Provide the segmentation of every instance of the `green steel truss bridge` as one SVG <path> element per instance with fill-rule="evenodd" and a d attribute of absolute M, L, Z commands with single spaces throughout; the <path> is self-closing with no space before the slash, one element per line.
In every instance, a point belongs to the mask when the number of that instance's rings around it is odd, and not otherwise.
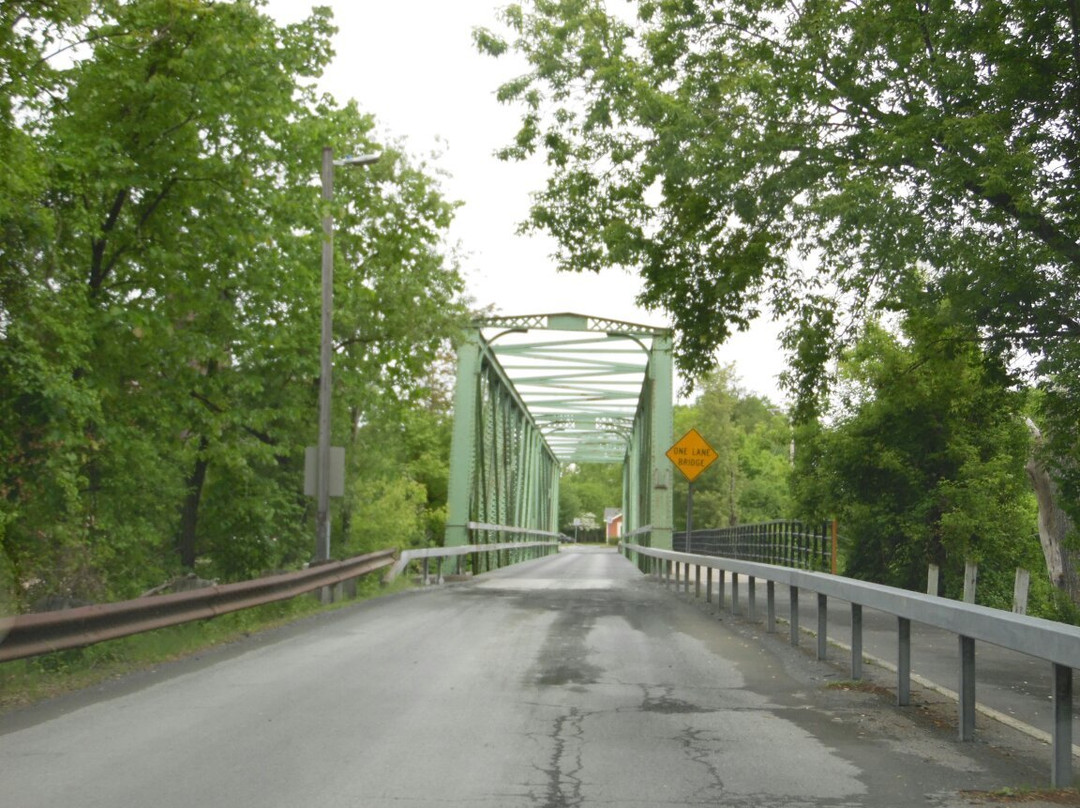
<path fill-rule="evenodd" d="M 445 545 L 489 544 L 558 537 L 558 489 L 561 468 L 575 463 L 623 463 L 623 534 L 642 546 L 670 549 L 672 540 L 672 466 L 664 454 L 672 442 L 672 343 L 670 330 L 578 314 L 563 313 L 516 316 L 490 316 L 476 321 L 459 346 L 447 522 Z"/>

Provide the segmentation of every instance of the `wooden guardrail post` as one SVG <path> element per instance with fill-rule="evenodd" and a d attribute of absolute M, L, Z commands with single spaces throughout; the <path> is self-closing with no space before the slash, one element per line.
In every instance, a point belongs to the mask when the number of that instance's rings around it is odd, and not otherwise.
<path fill-rule="evenodd" d="M 831 523 L 831 574 L 836 575 L 838 571 L 838 521 L 834 518 Z"/>
<path fill-rule="evenodd" d="M 1030 582 L 1030 573 L 1025 569 L 1017 567 L 1015 575 L 1013 605 L 1012 612 L 1027 615 L 1027 610 Z"/>
<path fill-rule="evenodd" d="M 976 589 L 978 573 L 978 565 L 974 562 L 966 561 L 964 575 L 963 602 L 974 604 L 976 601 Z"/>

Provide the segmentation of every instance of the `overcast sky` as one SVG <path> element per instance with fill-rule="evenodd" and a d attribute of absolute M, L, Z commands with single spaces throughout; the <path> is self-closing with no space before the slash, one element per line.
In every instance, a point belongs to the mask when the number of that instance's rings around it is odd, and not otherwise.
<path fill-rule="evenodd" d="M 451 175 L 443 181 L 447 197 L 463 202 L 449 238 L 461 243 L 467 290 L 479 306 L 494 305 L 499 313 L 511 315 L 569 311 L 651 325 L 669 325 L 662 312 L 646 312 L 634 303 L 641 284 L 635 275 L 613 271 L 592 276 L 555 272 L 551 257 L 552 245 L 544 236 L 516 236 L 516 225 L 527 216 L 531 192 L 543 187 L 544 164 L 503 163 L 493 156 L 496 149 L 510 142 L 517 128 L 518 110 L 498 104 L 494 95 L 498 85 L 522 69 L 511 54 L 495 59 L 477 53 L 470 34 L 478 25 L 498 29 L 497 10 L 507 3 L 500 0 L 330 0 L 339 33 L 335 41 L 336 56 L 320 87 L 342 103 L 353 98 L 361 109 L 376 116 L 381 138 L 404 141 L 405 150 L 417 160 L 439 154 L 432 164 Z M 780 403 L 775 376 L 783 367 L 772 329 L 766 324 L 750 334 L 737 336 L 720 354 L 721 362 L 734 362 L 743 387 Z M 316 3 L 306 0 L 269 0 L 266 9 L 282 23 L 305 17 Z"/>

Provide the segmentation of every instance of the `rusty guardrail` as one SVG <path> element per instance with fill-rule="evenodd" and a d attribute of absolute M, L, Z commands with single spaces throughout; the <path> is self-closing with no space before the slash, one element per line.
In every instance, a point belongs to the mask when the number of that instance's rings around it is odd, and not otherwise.
<path fill-rule="evenodd" d="M 142 632 L 215 616 L 289 598 L 324 587 L 333 586 L 395 564 L 397 549 L 389 549 L 274 576 L 165 595 L 141 597 L 133 600 L 93 605 L 58 611 L 0 617 L 0 663 L 50 652 L 85 646 Z"/>

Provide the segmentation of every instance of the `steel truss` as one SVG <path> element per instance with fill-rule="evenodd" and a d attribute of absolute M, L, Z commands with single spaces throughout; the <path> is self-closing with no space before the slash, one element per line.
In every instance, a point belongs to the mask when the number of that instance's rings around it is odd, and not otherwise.
<path fill-rule="evenodd" d="M 525 534 L 558 534 L 558 485 L 561 468 L 577 463 L 623 463 L 623 531 L 639 545 L 668 549 L 672 539 L 672 471 L 664 453 L 672 443 L 672 379 L 670 330 L 577 314 L 544 314 L 509 317 L 489 317 L 476 321 L 459 346 L 446 546 L 515 541 Z"/>

